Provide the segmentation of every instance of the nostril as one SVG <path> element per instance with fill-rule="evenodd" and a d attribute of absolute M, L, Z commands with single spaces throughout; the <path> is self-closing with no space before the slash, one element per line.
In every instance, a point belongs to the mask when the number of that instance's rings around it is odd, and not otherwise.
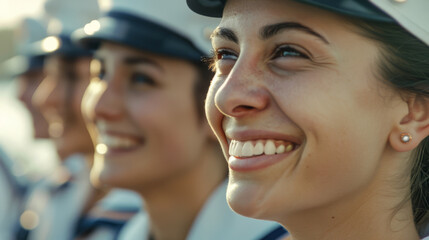
<path fill-rule="evenodd" d="M 255 109 L 255 107 L 245 105 L 242 105 L 235 107 L 233 110 L 234 113 L 237 113 L 248 112 Z"/>

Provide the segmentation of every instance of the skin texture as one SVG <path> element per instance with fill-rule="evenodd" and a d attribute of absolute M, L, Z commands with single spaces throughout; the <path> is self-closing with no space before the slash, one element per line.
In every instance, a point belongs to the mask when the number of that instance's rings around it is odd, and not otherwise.
<path fill-rule="evenodd" d="M 104 43 L 96 53 L 91 69 L 94 75 L 85 95 L 83 112 L 88 122 L 88 126 L 97 145 L 98 153 L 92 172 L 93 178 L 101 185 L 112 187 L 120 187 L 134 190 L 140 193 L 144 201 L 151 220 L 151 231 L 156 239 L 184 239 L 196 215 L 208 196 L 225 179 L 226 169 L 218 145 L 206 121 L 198 115 L 193 91 L 197 78 L 196 68 L 186 61 L 157 55 L 112 43 Z"/>
<path fill-rule="evenodd" d="M 90 58 L 86 57 L 78 58 L 74 66 L 67 62 L 58 55 L 53 55 L 47 59 L 45 66 L 46 77 L 37 89 L 33 101 L 40 109 L 49 124 L 49 133 L 55 144 L 59 157 L 63 160 L 74 153 L 89 154 L 93 154 L 93 145 L 90 137 L 82 117 L 81 108 L 82 97 L 89 82 L 90 73 L 89 70 Z"/>
<path fill-rule="evenodd" d="M 221 23 L 213 35 L 214 61 L 215 74 L 206 101 L 206 113 L 210 124 L 219 140 L 230 167 L 230 176 L 227 199 L 233 210 L 245 216 L 278 221 L 290 231 L 292 239 L 418 239 L 413 221 L 410 203 L 406 202 L 398 210 L 398 205 L 409 193 L 409 154 L 428 133 L 427 104 L 414 98 L 405 98 L 393 89 L 385 85 L 377 76 L 376 62 L 380 55 L 379 47 L 373 42 L 357 34 L 354 28 L 339 16 L 310 6 L 284 0 L 258 1 L 228 0 Z M 229 144 L 230 140 L 251 141 L 268 139 L 294 143 L 294 151 L 270 156 L 236 157 L 229 154 Z M 405 145 L 398 140 L 401 132 L 408 132 L 418 138 Z M 242 168 L 252 162 L 265 163 L 257 168 Z"/>
<path fill-rule="evenodd" d="M 46 120 L 43 116 L 39 109 L 33 103 L 32 99 L 37 88 L 40 84 L 45 76 L 42 69 L 36 69 L 25 73 L 21 75 L 17 78 L 18 82 L 18 88 L 17 92 L 19 100 L 23 103 L 29 112 L 32 118 L 33 127 L 34 131 L 34 138 L 49 138 L 48 128 L 48 124 Z"/>

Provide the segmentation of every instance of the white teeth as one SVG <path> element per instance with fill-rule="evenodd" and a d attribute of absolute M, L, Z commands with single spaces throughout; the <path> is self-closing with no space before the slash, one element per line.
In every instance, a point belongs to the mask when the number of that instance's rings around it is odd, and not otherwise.
<path fill-rule="evenodd" d="M 252 143 L 248 141 L 249 142 L 245 142 L 242 149 L 242 154 L 240 155 L 245 156 L 252 156 L 253 154 L 253 147 Z"/>
<path fill-rule="evenodd" d="M 258 142 L 257 140 L 257 142 L 254 149 L 254 155 L 259 155 L 263 154 L 264 150 L 264 146 L 263 142 L 259 140 Z"/>
<path fill-rule="evenodd" d="M 127 148 L 131 148 L 139 144 L 136 140 L 124 137 L 120 137 L 108 135 L 104 135 L 104 134 L 100 136 L 99 141 L 101 143 L 105 144 L 107 148 L 121 148 L 125 149 Z"/>
<path fill-rule="evenodd" d="M 279 145 L 276 150 L 276 154 L 280 154 L 285 152 L 285 146 L 283 145 Z M 292 145 L 287 145 L 290 146 Z"/>
<path fill-rule="evenodd" d="M 233 151 L 235 151 L 232 153 L 239 154 L 241 157 L 242 153 L 242 149 L 244 144 L 243 142 L 239 142 L 237 141 L 234 147 Z"/>
<path fill-rule="evenodd" d="M 258 140 L 254 146 L 254 141 L 247 141 L 243 142 L 235 140 L 231 140 L 229 148 L 229 155 L 239 157 L 248 157 L 262 155 L 262 154 L 269 155 L 280 154 L 294 150 L 294 144 L 290 142 L 279 141 L 269 140 Z M 276 142 L 278 146 L 276 148 Z"/>
<path fill-rule="evenodd" d="M 271 155 L 275 154 L 276 150 L 276 148 L 273 140 L 268 140 L 265 145 L 264 149 L 264 153 L 267 155 Z"/>
<path fill-rule="evenodd" d="M 293 146 L 294 145 L 290 144 L 286 147 L 285 151 L 288 152 L 292 151 L 293 150 Z"/>

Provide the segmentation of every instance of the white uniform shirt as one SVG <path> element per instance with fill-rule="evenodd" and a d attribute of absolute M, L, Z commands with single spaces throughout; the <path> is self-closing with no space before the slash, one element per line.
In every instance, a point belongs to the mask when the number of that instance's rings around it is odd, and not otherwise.
<path fill-rule="evenodd" d="M 67 240 L 73 238 L 76 224 L 85 205 L 88 199 L 91 189 L 89 178 L 89 168 L 85 158 L 81 155 L 74 155 L 65 160 L 64 166 L 71 175 L 57 173 L 53 179 L 45 179 L 32 190 L 27 202 L 26 209 L 27 215 L 30 210 L 32 215 L 37 224 L 35 228 L 31 230 L 28 240 Z"/>
<path fill-rule="evenodd" d="M 10 167 L 12 160 L 7 157 L 0 147 L 0 187 L 1 191 L 0 198 L 0 239 L 12 239 L 14 225 L 19 217 L 19 208 L 21 207 L 23 194 L 25 189 L 20 184 L 16 176 L 12 173 L 12 169 Z"/>
<path fill-rule="evenodd" d="M 194 222 L 189 234 L 187 240 L 220 240 L 258 240 L 280 226 L 277 223 L 270 221 L 257 220 L 241 216 L 230 209 L 226 201 L 226 195 L 227 181 L 224 181 L 214 192 L 205 204 Z M 125 225 L 119 236 L 119 240 L 132 240 L 137 239 L 144 240 L 148 239 L 149 233 L 149 228 L 150 224 L 148 215 L 144 212 L 140 212 Z"/>
<path fill-rule="evenodd" d="M 104 198 L 99 201 L 95 207 L 89 212 L 90 217 L 94 217 L 100 220 L 92 223 L 90 234 L 83 239 L 88 240 L 111 240 L 116 239 L 119 228 L 118 227 L 125 223 L 129 219 L 140 209 L 142 209 L 142 203 L 140 195 L 132 191 L 123 189 L 112 189 Z M 94 215 L 91 211 L 95 210 Z"/>

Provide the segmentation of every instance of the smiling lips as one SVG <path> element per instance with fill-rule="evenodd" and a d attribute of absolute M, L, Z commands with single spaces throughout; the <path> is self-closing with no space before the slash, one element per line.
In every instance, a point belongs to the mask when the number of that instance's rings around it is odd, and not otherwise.
<path fill-rule="evenodd" d="M 105 144 L 108 149 L 113 150 L 113 149 L 120 150 L 127 150 L 135 148 L 143 142 L 141 139 L 131 137 L 119 136 L 112 135 L 106 134 L 100 134 L 99 141 L 101 143 Z"/>
<path fill-rule="evenodd" d="M 263 155 L 272 155 L 285 153 L 290 152 L 294 150 L 296 145 L 291 142 L 279 140 L 272 140 L 263 140 L 243 141 L 231 140 L 229 147 L 229 155 L 231 156 L 243 158 L 256 156 Z"/>

